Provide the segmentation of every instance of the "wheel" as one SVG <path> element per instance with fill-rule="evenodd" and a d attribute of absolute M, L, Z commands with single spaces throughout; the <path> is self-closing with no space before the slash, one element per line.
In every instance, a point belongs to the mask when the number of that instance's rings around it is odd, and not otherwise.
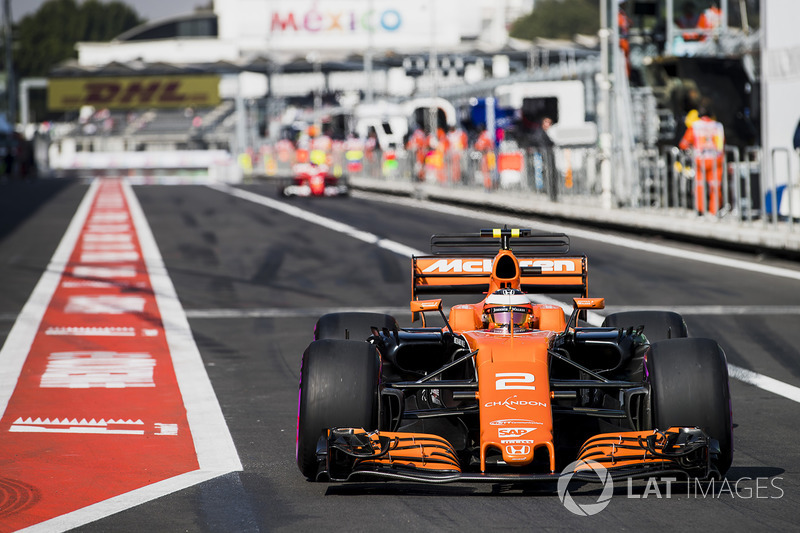
<path fill-rule="evenodd" d="M 319 318 L 315 327 L 315 340 L 326 339 L 341 339 L 366 340 L 371 334 L 371 328 L 375 327 L 379 329 L 387 328 L 391 330 L 397 327 L 397 321 L 391 315 L 378 313 L 362 312 L 344 312 L 342 313 L 329 313 Z"/>
<path fill-rule="evenodd" d="M 721 452 L 716 466 L 723 476 L 732 463 L 733 449 L 732 416 L 726 356 L 720 346 L 712 339 L 692 338 L 681 338 L 654 342 L 645 356 L 645 370 L 651 391 L 652 424 L 654 428 L 665 430 L 672 426 L 698 426 L 710 437 L 719 442 Z"/>
<path fill-rule="evenodd" d="M 291 179 L 284 178 L 280 178 L 275 181 L 275 190 L 278 197 L 285 198 L 289 198 L 292 196 L 286 193 L 286 187 L 293 184 L 292 183 Z"/>
<path fill-rule="evenodd" d="M 324 429 L 335 427 L 357 427 L 370 431 L 378 429 L 378 388 L 380 376 L 380 361 L 377 349 L 367 342 L 326 339 L 312 342 L 303 354 L 299 395 L 296 452 L 297 465 L 305 477 L 314 480 L 318 471 L 317 446 Z"/>
<path fill-rule="evenodd" d="M 688 337 L 688 329 L 681 315 L 675 312 L 663 311 L 627 311 L 610 314 L 604 320 L 602 326 L 624 328 L 644 326 L 643 334 L 651 343 L 661 340 Z"/>

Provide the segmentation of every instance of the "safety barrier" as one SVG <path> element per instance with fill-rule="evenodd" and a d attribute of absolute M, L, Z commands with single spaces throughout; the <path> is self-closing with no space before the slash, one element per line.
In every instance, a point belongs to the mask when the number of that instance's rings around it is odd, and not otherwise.
<path fill-rule="evenodd" d="M 704 160 L 674 147 L 665 148 L 659 154 L 652 150 L 639 154 L 643 202 L 645 206 L 661 209 L 675 209 L 692 210 L 700 214 L 711 214 L 723 221 L 730 221 L 740 224 L 759 224 L 777 227 L 785 225 L 789 231 L 793 231 L 800 206 L 800 184 L 792 169 L 792 160 L 797 161 L 798 154 L 787 149 L 775 149 L 772 154 L 772 172 L 762 177 L 761 150 L 757 147 L 748 147 L 743 151 L 734 146 L 725 146 L 724 158 Z M 784 167 L 777 166 L 778 156 L 783 156 Z M 776 176 L 779 169 L 783 173 L 784 184 Z"/>
<path fill-rule="evenodd" d="M 700 215 L 713 218 L 723 224 L 760 225 L 779 231 L 794 231 L 796 219 L 800 219 L 800 182 L 793 169 L 800 168 L 798 152 L 776 149 L 771 153 L 772 171 L 769 176 L 761 177 L 762 153 L 760 148 L 726 146 L 723 157 L 704 160 L 673 146 L 660 149 L 637 148 L 632 156 L 638 161 L 639 176 L 636 180 L 612 179 L 603 184 L 600 169 L 602 155 L 596 146 L 561 146 L 550 149 L 520 148 L 511 143 L 503 143 L 498 150 L 485 152 L 472 149 L 418 152 L 400 149 L 395 151 L 349 149 L 345 144 L 334 145 L 325 160 L 335 174 L 406 183 L 431 184 L 447 187 L 511 192 L 551 201 L 600 205 L 604 198 L 611 198 L 611 207 L 619 209 L 642 208 L 681 216 Z M 262 148 L 266 175 L 287 175 L 298 160 L 299 151 L 278 145 Z M 776 168 L 783 175 L 782 180 L 776 177 Z M 622 185 L 633 182 L 633 187 Z"/>
<path fill-rule="evenodd" d="M 487 190 L 518 191 L 550 198 L 555 201 L 559 198 L 577 196 L 594 196 L 600 192 L 596 169 L 597 165 L 596 150 L 592 147 L 572 147 L 549 150 L 527 149 L 510 149 L 485 152 L 470 149 L 442 152 L 433 151 L 420 155 L 406 150 L 376 153 L 373 163 L 365 162 L 363 172 L 351 175 L 380 179 L 416 183 L 427 183 L 450 187 L 462 187 Z"/>

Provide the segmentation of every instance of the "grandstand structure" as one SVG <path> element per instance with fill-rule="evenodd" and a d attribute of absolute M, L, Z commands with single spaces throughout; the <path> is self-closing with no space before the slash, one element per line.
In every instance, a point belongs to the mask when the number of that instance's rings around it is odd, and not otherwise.
<path fill-rule="evenodd" d="M 432 3 L 421 0 L 327 0 L 321 3 L 308 0 L 230 0 L 216 3 L 213 11 L 202 11 L 141 25 L 106 43 L 78 43 L 78 59 L 55 67 L 48 79 L 48 104 L 51 110 L 63 111 L 68 122 L 49 129 L 48 166 L 62 173 L 102 164 L 146 163 L 144 171 L 158 171 L 175 161 L 168 152 L 205 151 L 228 154 L 228 165 L 235 165 L 237 154 L 256 148 L 262 136 L 272 130 L 264 125 L 289 106 L 338 106 L 341 101 L 369 97 L 399 99 L 430 89 L 427 75 L 433 60 L 442 74 L 438 84 L 457 83 L 466 76 L 491 76 L 493 61 L 506 70 L 528 68 L 528 47 L 510 47 L 506 29 L 509 23 L 532 8 L 534 0 L 508 0 L 500 4 L 491 0 L 442 0 Z M 149 157 L 132 158 L 131 153 L 146 153 Z"/>
<path fill-rule="evenodd" d="M 305 110 L 291 115 L 315 121 L 325 109 L 352 106 L 354 102 L 381 100 L 395 102 L 422 96 L 440 96 L 457 103 L 491 96 L 498 85 L 549 80 L 580 79 L 586 85 L 586 121 L 602 121 L 597 75 L 603 71 L 599 38 L 579 36 L 568 42 L 545 41 L 519 42 L 507 36 L 509 23 L 532 9 L 534 0 L 368 0 L 229 0 L 215 3 L 213 11 L 202 11 L 144 24 L 106 43 L 78 43 L 78 59 L 54 68 L 48 80 L 48 100 L 53 110 L 63 110 L 69 121 L 49 130 L 46 165 L 62 173 L 110 163 L 123 165 L 140 164 L 144 172 L 174 170 L 176 152 L 213 152 L 215 164 L 236 176 L 238 155 L 257 151 L 266 137 L 279 135 L 289 108 Z M 682 123 L 681 109 L 664 107 L 681 96 L 671 90 L 686 84 L 668 82 L 667 86 L 637 88 L 628 98 L 627 79 L 609 79 L 616 92 L 613 124 L 633 126 L 615 138 L 634 143 L 676 134 L 674 125 Z M 633 63 L 677 70 L 668 64 L 697 64 L 700 58 L 718 59 L 751 52 L 759 44 L 757 35 L 742 36 L 729 28 L 691 51 L 691 57 L 665 57 L 673 44 L 661 42 L 656 34 L 639 34 L 636 26 L 631 33 Z M 632 2 L 634 10 L 671 0 L 643 0 Z M 648 131 L 634 132 L 637 117 L 646 117 Z M 207 164 L 196 153 L 178 160 Z M 619 154 L 630 154 L 630 150 L 617 147 Z M 638 109 L 636 102 L 646 102 L 646 107 Z"/>

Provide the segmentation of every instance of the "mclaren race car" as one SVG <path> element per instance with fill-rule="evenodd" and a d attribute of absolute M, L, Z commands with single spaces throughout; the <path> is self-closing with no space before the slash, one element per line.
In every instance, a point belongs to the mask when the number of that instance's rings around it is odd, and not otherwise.
<path fill-rule="evenodd" d="M 336 481 L 376 479 L 433 482 L 479 481 L 511 483 L 557 479 L 566 475 L 597 481 L 596 465 L 601 465 L 614 477 L 642 477 L 669 472 L 705 479 L 723 475 L 732 464 L 732 416 L 725 354 L 714 340 L 689 337 L 683 317 L 670 311 L 623 312 L 607 315 L 601 327 L 584 327 L 585 312 L 604 308 L 604 299 L 587 296 L 587 257 L 570 254 L 568 236 L 532 234 L 531 230 L 481 230 L 479 235 L 434 235 L 431 240 L 432 255 L 412 257 L 411 318 L 419 327 L 400 327 L 394 316 L 365 312 L 328 313 L 317 320 L 313 340 L 303 354 L 299 395 L 296 458 L 301 473 L 311 480 Z M 558 305 L 535 303 L 537 294 L 573 294 L 571 313 Z M 452 305 L 447 313 L 437 295 L 480 294 L 479 301 Z"/>
<path fill-rule="evenodd" d="M 281 194 L 286 197 L 300 196 L 304 197 L 315 196 L 345 196 L 349 194 L 349 189 L 346 178 L 335 176 L 326 164 L 302 163 L 294 166 L 294 177 L 281 184 Z"/>

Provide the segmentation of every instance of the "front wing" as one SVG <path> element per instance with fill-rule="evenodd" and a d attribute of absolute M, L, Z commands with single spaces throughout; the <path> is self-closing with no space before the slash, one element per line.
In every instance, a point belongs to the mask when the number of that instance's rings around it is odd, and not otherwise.
<path fill-rule="evenodd" d="M 304 184 L 291 184 L 284 187 L 281 193 L 285 196 L 297 196 L 301 197 L 320 196 L 328 197 L 337 196 L 346 196 L 350 193 L 348 186 L 343 184 L 331 185 L 326 185 L 319 193 L 315 193 L 308 184 L 302 183 Z"/>
<path fill-rule="evenodd" d="M 698 428 L 672 427 L 663 432 L 658 431 L 626 432 L 596 435 L 585 442 L 572 466 L 561 472 L 540 473 L 516 472 L 485 472 L 463 471 L 458 455 L 448 441 L 436 435 L 392 432 L 368 432 L 358 428 L 336 428 L 328 430 L 325 450 L 320 450 L 324 456 L 324 467 L 317 478 L 333 481 L 349 481 L 372 478 L 435 483 L 466 482 L 522 482 L 553 481 L 567 475 L 581 481 L 595 482 L 600 480 L 596 473 L 599 464 L 614 478 L 637 478 L 666 473 L 681 473 L 705 480 L 717 473 L 710 460 L 718 445 Z"/>

